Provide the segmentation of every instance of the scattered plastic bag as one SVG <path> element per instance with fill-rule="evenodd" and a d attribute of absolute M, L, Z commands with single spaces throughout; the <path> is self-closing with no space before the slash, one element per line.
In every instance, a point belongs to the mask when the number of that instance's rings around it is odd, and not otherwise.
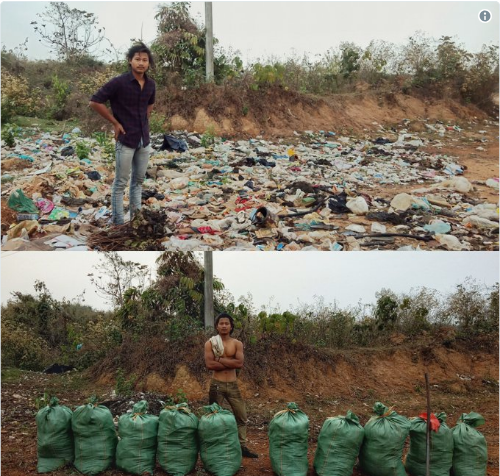
<path fill-rule="evenodd" d="M 493 188 L 497 190 L 499 189 L 499 179 L 497 178 L 491 178 L 493 179 L 489 179 L 485 182 L 487 186 Z"/>
<path fill-rule="evenodd" d="M 36 206 L 32 200 L 25 196 L 22 190 L 18 189 L 11 194 L 8 200 L 8 207 L 18 212 L 35 213 L 39 212 Z"/>
<path fill-rule="evenodd" d="M 451 230 L 451 225 L 441 220 L 432 220 L 431 222 L 423 227 L 426 231 L 436 234 L 445 234 L 450 232 Z"/>
<path fill-rule="evenodd" d="M 437 234 L 435 238 L 440 244 L 444 246 L 449 250 L 454 251 L 458 251 L 467 250 L 470 245 L 461 243 L 459 239 L 455 236 L 451 235 L 447 235 Z"/>
<path fill-rule="evenodd" d="M 189 178 L 185 177 L 177 177 L 179 178 L 174 178 L 170 183 L 170 187 L 175 190 L 179 190 L 187 187 L 189 183 Z"/>
<path fill-rule="evenodd" d="M 494 222 L 485 218 L 482 218 L 478 216 L 472 215 L 474 216 L 469 216 L 465 218 L 462 222 L 464 225 L 469 225 L 469 224 L 478 228 L 487 229 L 497 229 L 499 228 L 499 224 L 498 222 Z"/>
<path fill-rule="evenodd" d="M 47 219 L 50 220 L 58 220 L 71 217 L 70 216 L 70 212 L 67 210 L 57 207 L 55 207 L 51 212 L 48 217 Z"/>
<path fill-rule="evenodd" d="M 347 208 L 353 213 L 357 215 L 363 215 L 367 213 L 369 209 L 368 205 L 366 201 L 363 197 L 359 196 L 354 199 L 349 200 L 346 205 Z"/>
<path fill-rule="evenodd" d="M 35 204 L 42 214 L 47 214 L 51 212 L 54 208 L 55 206 L 53 202 L 47 199 L 41 198 L 37 199 L 37 200 Z"/>
<path fill-rule="evenodd" d="M 468 193 L 472 188 L 472 184 L 464 177 L 454 177 L 453 179 L 447 180 L 443 182 L 436 186 L 438 188 L 449 188 L 461 193 Z"/>
<path fill-rule="evenodd" d="M 405 211 L 410 208 L 427 210 L 430 209 L 430 205 L 427 200 L 415 197 L 406 193 L 402 193 L 395 196 L 390 203 L 391 207 L 397 210 L 401 211 Z"/>
<path fill-rule="evenodd" d="M 175 151 L 184 152 L 188 150 L 188 146 L 185 140 L 175 138 L 174 136 L 168 135 L 164 135 L 164 140 L 162 145 L 160 149 L 161 150 Z"/>

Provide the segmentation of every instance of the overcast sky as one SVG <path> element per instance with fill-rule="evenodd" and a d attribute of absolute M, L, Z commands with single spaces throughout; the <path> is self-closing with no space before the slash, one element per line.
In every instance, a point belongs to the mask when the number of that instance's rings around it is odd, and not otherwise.
<path fill-rule="evenodd" d="M 499 280 L 499 254 L 494 252 L 229 252 L 213 252 L 214 273 L 237 300 L 251 292 L 257 311 L 263 306 L 280 306 L 282 312 L 299 304 L 313 303 L 316 296 L 323 297 L 326 303 L 336 303 L 342 308 L 375 302 L 375 293 L 386 287 L 397 293 L 409 292 L 412 288 L 427 287 L 445 293 L 452 292 L 455 286 L 469 277 L 476 279 L 478 283 L 490 286 Z M 86 303 L 97 309 L 106 309 L 105 304 L 96 294 L 87 274 L 95 272 L 94 266 L 103 258 L 98 252 L 1 252 L 1 298 L 4 305 L 14 291 L 33 294 L 35 280 L 43 280 L 55 298 L 73 300 L 85 290 Z M 155 260 L 159 254 L 154 252 L 122 252 L 126 259 L 146 264 L 151 267 L 153 278 L 156 274 Z"/>
<path fill-rule="evenodd" d="M 214 36 L 218 38 L 222 47 L 239 51 L 243 60 L 247 63 L 273 56 L 278 59 L 308 53 L 312 55 L 322 54 L 346 40 L 365 48 L 371 40 L 383 40 L 398 44 L 405 44 L 409 36 L 419 30 L 437 39 L 445 35 L 453 37 L 473 52 L 478 52 L 483 44 L 498 44 L 499 28 L 499 2 L 476 1 L 393 1 L 351 1 L 347 2 L 261 1 L 223 1 L 213 2 L 213 14 Z M 96 14 L 101 26 L 105 27 L 107 36 L 117 49 L 123 52 L 129 47 L 131 38 L 141 38 L 149 44 L 156 36 L 156 21 L 154 17 L 160 2 L 108 1 L 87 2 L 69 1 L 70 6 Z M 38 19 L 37 14 L 43 12 L 49 2 L 4 1 L 1 5 L 1 43 L 11 50 L 28 38 L 28 58 L 39 59 L 48 57 L 48 48 L 40 44 L 30 22 Z M 204 23 L 204 2 L 191 2 L 191 15 Z M 483 8 L 492 12 L 492 19 L 486 24 L 479 21 L 478 14 Z"/>

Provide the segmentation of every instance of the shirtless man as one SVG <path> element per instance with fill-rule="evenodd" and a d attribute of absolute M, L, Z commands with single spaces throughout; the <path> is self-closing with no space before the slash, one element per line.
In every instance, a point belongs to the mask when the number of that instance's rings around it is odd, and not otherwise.
<path fill-rule="evenodd" d="M 234 320 L 228 313 L 222 313 L 215 319 L 215 325 L 218 335 L 206 342 L 204 351 L 206 368 L 213 371 L 209 394 L 209 404 L 218 403 L 220 406 L 225 398 L 231 407 L 237 423 L 239 439 L 243 457 L 258 458 L 258 455 L 250 451 L 246 446 L 246 426 L 247 418 L 245 404 L 241 396 L 237 383 L 236 369 L 242 369 L 244 360 L 243 343 L 231 337 L 234 329 Z"/>

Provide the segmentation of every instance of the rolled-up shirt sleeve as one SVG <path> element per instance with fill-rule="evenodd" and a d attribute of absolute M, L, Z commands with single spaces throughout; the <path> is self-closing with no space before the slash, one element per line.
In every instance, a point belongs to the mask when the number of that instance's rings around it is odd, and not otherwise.
<path fill-rule="evenodd" d="M 91 97 L 90 101 L 98 103 L 105 103 L 109 100 L 112 100 L 115 96 L 118 86 L 118 81 L 114 78 L 103 86 Z"/>

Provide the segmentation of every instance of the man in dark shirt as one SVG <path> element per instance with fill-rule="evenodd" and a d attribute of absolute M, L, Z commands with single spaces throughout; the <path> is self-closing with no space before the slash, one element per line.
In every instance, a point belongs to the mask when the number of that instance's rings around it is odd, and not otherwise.
<path fill-rule="evenodd" d="M 142 43 L 138 43 L 130 48 L 127 55 L 130 71 L 112 79 L 93 95 L 90 101 L 89 106 L 113 125 L 116 143 L 116 154 L 115 177 L 112 188 L 112 198 L 113 224 L 124 224 L 123 196 L 130 176 L 129 206 L 131 219 L 141 207 L 142 184 L 144 180 L 151 150 L 149 131 L 149 119 L 155 100 L 155 82 L 147 76 L 146 72 L 154 63 L 150 50 Z M 110 101 L 111 111 L 105 105 L 106 101 Z"/>

